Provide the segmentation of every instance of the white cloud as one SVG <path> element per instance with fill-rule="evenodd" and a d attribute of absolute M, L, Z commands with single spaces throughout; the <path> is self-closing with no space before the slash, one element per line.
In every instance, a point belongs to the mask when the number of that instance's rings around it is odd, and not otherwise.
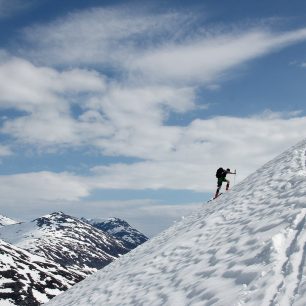
<path fill-rule="evenodd" d="M 54 69 L 46 67 L 39 67 L 23 59 L 6 56 L 2 56 L 0 63 L 0 92 L 1 90 L 0 105 L 3 108 L 13 108 L 30 112 L 34 111 L 38 108 L 42 108 L 50 105 L 55 106 L 60 110 L 66 110 L 65 101 L 69 101 L 68 97 L 75 94 L 79 94 L 83 92 L 87 92 L 94 93 L 103 91 L 105 87 L 105 81 L 103 77 L 96 72 L 83 69 L 73 69 L 60 72 Z"/>
<path fill-rule="evenodd" d="M 113 133 L 107 137 L 98 137 L 94 140 L 94 144 L 103 150 L 106 154 L 131 156 L 143 158 L 156 158 L 165 151 L 171 150 L 173 139 L 179 138 L 180 129 L 175 126 L 165 126 L 164 123 L 171 111 L 182 113 L 194 109 L 195 105 L 194 100 L 195 93 L 193 88 L 180 88 L 161 86 L 149 86 L 140 88 L 126 87 L 115 85 L 110 87 L 108 91 L 103 96 L 95 98 L 89 101 L 86 106 L 99 111 L 103 114 L 107 121 L 109 126 L 113 126 Z"/>
<path fill-rule="evenodd" d="M 174 127 L 164 127 L 163 123 L 171 111 L 183 113 L 194 108 L 195 89 L 191 87 L 181 88 L 162 86 L 149 86 L 139 87 L 125 86 L 115 82 L 108 81 L 101 75 L 93 71 L 76 69 L 59 72 L 52 68 L 38 67 L 25 60 L 5 56 L 0 65 L 0 89 L 2 93 L 0 100 L 0 108 L 12 108 L 26 112 L 18 117 L 6 118 L 1 131 L 12 136 L 21 142 L 35 145 L 40 148 L 46 146 L 71 145 L 69 146 L 90 145 L 97 146 L 107 153 L 140 156 L 144 153 L 154 149 L 155 141 L 160 140 L 161 145 L 167 143 L 169 136 L 174 137 L 178 130 Z M 79 106 L 79 114 L 73 114 L 73 106 Z M 142 141 L 144 149 L 139 145 L 138 141 Z"/>
<path fill-rule="evenodd" d="M 11 175 L 4 175 L 0 176 L 0 190 L 2 202 L 4 205 L 8 205 L 12 203 L 20 203 L 20 206 L 30 202 L 37 203 L 40 201 L 43 203 L 55 201 L 75 201 L 89 194 L 88 186 L 82 182 L 82 178 L 77 177 L 67 173 L 37 172 L 31 173 L 23 173 Z"/>
<path fill-rule="evenodd" d="M 185 22 L 190 16 L 177 13 L 176 12 L 153 15 L 146 12 L 125 6 L 101 8 L 98 7 L 68 14 L 68 15 L 48 24 L 41 24 L 29 27 L 23 31 L 22 36 L 34 48 L 23 50 L 34 60 L 39 60 L 44 63 L 77 64 L 83 63 L 112 65 L 124 62 L 130 59 L 129 54 L 133 56 L 136 50 L 151 46 L 157 35 L 160 39 L 164 39 L 173 31 L 173 27 L 178 28 L 179 25 Z"/>
<path fill-rule="evenodd" d="M 73 119 L 66 114 L 61 114 L 51 109 L 45 108 L 44 110 L 38 111 L 33 114 L 25 116 L 15 119 L 6 121 L 2 129 L 2 133 L 8 134 L 16 138 L 20 142 L 34 145 L 38 148 L 47 147 L 52 147 L 66 145 L 73 145 L 75 146 L 80 145 L 80 140 L 76 133 L 77 127 Z"/>
<path fill-rule="evenodd" d="M 286 33 L 271 33 L 260 30 L 251 30 L 240 33 L 232 33 L 224 34 L 209 38 L 205 37 L 186 43 L 171 43 L 143 53 L 136 57 L 129 64 L 129 69 L 138 71 L 140 75 L 143 75 L 149 79 L 161 82 L 173 82 L 190 83 L 194 84 L 198 83 L 207 84 L 211 87 L 210 83 L 215 82 L 225 73 L 231 69 L 236 67 L 245 62 L 297 42 L 306 40 L 306 28 Z"/>
<path fill-rule="evenodd" d="M 266 115 L 247 118 L 219 117 L 206 120 L 195 120 L 185 128 L 181 128 L 180 137 L 172 138 L 172 151 L 164 151 L 163 157 L 159 155 L 154 159 L 132 164 L 114 164 L 107 166 L 96 167 L 92 169 L 96 176 L 94 183 L 97 188 L 142 189 L 150 188 L 155 189 L 163 188 L 193 190 L 203 192 L 212 192 L 215 187 L 215 170 L 220 166 L 229 167 L 238 171 L 237 182 L 242 179 L 278 154 L 283 150 L 301 140 L 301 133 L 306 127 L 306 117 L 284 118 L 271 114 L 267 117 Z"/>
<path fill-rule="evenodd" d="M 289 45 L 306 39 L 306 29 L 282 33 L 274 33 L 259 29 L 247 29 L 242 32 L 233 31 L 228 33 L 203 30 L 186 38 L 186 33 L 180 29 L 186 24 L 191 28 L 197 17 L 176 12 L 152 15 L 142 10 L 134 12 L 126 7 L 98 8 L 70 14 L 46 25 L 38 25 L 27 28 L 24 32 L 26 41 L 30 43 L 31 49 L 23 50 L 26 57 L 32 52 L 33 58 L 39 58 L 48 63 L 74 64 L 78 63 L 91 64 L 98 62 L 117 68 L 112 80 L 106 80 L 104 76 L 94 71 L 79 69 L 59 71 L 53 68 L 34 65 L 30 62 L 19 58 L 7 58 L 0 63 L 0 105 L 4 108 L 12 107 L 28 112 L 21 117 L 9 119 L 5 121 L 2 131 L 13 136 L 20 141 L 39 146 L 78 145 L 90 145 L 100 148 L 104 154 L 132 156 L 147 159 L 163 159 L 165 154 L 171 154 L 182 139 L 188 142 L 185 130 L 179 126 L 167 126 L 167 118 L 173 112 L 179 112 L 183 114 L 196 108 L 195 102 L 197 87 L 202 83 L 211 89 L 219 88 L 218 79 L 232 69 L 247 61 Z M 76 116 L 72 114 L 74 104 L 82 111 Z"/>
<path fill-rule="evenodd" d="M 55 69 L 44 67 L 38 67 L 23 59 L 6 56 L 2 56 L 0 64 L 0 89 L 1 93 L 0 102 L 1 109 L 12 109 L 23 111 L 22 115 L 18 117 L 6 118 L 2 128 L 2 133 L 7 133 L 23 142 L 35 144 L 40 147 L 46 145 L 48 146 L 66 144 L 79 145 L 82 141 L 78 134 L 79 130 L 77 122 L 73 119 L 72 106 L 82 104 L 83 100 L 79 96 L 85 95 L 89 96 L 102 93 L 106 88 L 106 81 L 104 77 L 96 72 L 84 69 L 72 69 L 59 72 Z M 102 135 L 103 128 L 100 123 L 99 127 Z M 80 124 L 86 130 L 85 122 Z"/>
<path fill-rule="evenodd" d="M 35 66 L 24 60 L 13 58 L 0 64 L 0 86 L 3 94 L 0 98 L 0 105 L 5 108 L 10 106 L 28 112 L 19 117 L 6 119 L 1 131 L 14 137 L 20 142 L 34 145 L 39 148 L 56 148 L 63 145 L 68 147 L 81 146 L 92 146 L 100 149 L 102 153 L 110 155 L 138 157 L 145 161 L 130 165 L 113 165 L 102 167 L 103 173 L 88 179 L 86 187 L 90 190 L 97 188 L 132 188 L 137 189 L 156 188 L 186 189 L 200 191 L 211 191 L 216 183 L 212 179 L 216 166 L 222 165 L 240 169 L 239 178 L 243 177 L 271 158 L 282 149 L 300 139 L 301 131 L 305 130 L 305 117 L 297 117 L 300 113 L 292 113 L 285 116 L 279 113 L 267 112 L 260 116 L 246 118 L 216 117 L 205 120 L 198 119 L 185 126 L 167 125 L 166 121 L 170 112 L 179 112 L 183 114 L 195 108 L 195 87 L 180 88 L 168 86 L 154 86 L 134 87 L 114 82 L 105 81 L 104 77 L 94 72 L 80 69 L 58 72 L 54 69 Z M 80 114 L 73 116 L 71 107 L 76 104 L 80 107 Z M 76 95 L 83 92 L 91 93 L 81 101 Z M 6 72 L 10 74 L 10 83 L 4 78 Z"/>
<path fill-rule="evenodd" d="M 97 8 L 70 14 L 46 25 L 35 25 L 24 30 L 23 35 L 30 48 L 22 49 L 21 54 L 41 63 L 70 65 L 91 64 L 98 64 L 112 68 L 124 78 L 146 84 L 152 82 L 191 84 L 204 84 L 211 88 L 218 88 L 217 82 L 231 70 L 248 61 L 296 43 L 306 40 L 306 29 L 295 30 L 288 32 L 275 32 L 269 31 L 260 24 L 256 27 L 246 26 L 244 30 L 231 29 L 222 31 L 197 25 L 199 20 L 196 14 L 187 14 L 183 12 L 162 13 L 153 15 L 147 11 L 139 9 L 134 11 L 126 6 L 112 8 Z"/>

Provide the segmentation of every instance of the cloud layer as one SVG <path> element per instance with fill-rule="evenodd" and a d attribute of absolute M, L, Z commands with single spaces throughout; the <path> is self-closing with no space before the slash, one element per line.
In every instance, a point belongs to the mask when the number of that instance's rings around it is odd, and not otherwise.
<path fill-rule="evenodd" d="M 236 168 L 238 173 L 237 182 L 278 154 L 301 139 L 301 133 L 306 127 L 306 117 L 285 118 L 272 114 L 248 118 L 219 117 L 206 120 L 196 120 L 190 126 L 181 128 L 179 132 L 180 137 L 172 137 L 171 132 L 168 136 L 168 143 L 172 145 L 172 150 L 160 150 L 164 153 L 143 161 L 128 164 L 118 163 L 107 165 L 97 165 L 91 169 L 91 175 L 81 176 L 76 174 L 44 172 L 0 176 L 2 198 L 7 200 L 19 194 L 21 198 L 28 197 L 34 201 L 43 200 L 73 200 L 77 201 L 88 196 L 93 191 L 97 189 L 116 189 L 120 190 L 129 189 L 139 190 L 144 189 L 182 189 L 203 192 L 213 192 L 215 185 L 215 179 L 214 174 L 218 166 Z M 151 154 L 145 151 L 146 147 L 142 147 L 147 156 Z M 31 190 L 31 186 L 36 186 L 35 190 Z M 153 145 L 159 145 L 152 140 Z M 4 153 L 9 154 L 4 149 Z"/>
<path fill-rule="evenodd" d="M 247 26 L 242 30 L 235 27 L 227 28 L 216 28 L 200 25 L 203 21 L 203 16 L 199 16 L 195 13 L 178 12 L 152 14 L 147 10 L 141 9 L 133 10 L 126 6 L 108 8 L 96 8 L 85 11 L 72 13 L 48 24 L 30 26 L 21 33 L 28 47 L 20 53 L 33 61 L 50 65 L 96 65 L 119 72 L 123 78 L 135 82 L 171 84 L 188 85 L 204 85 L 208 86 L 225 77 L 230 70 L 236 69 L 243 63 L 278 50 L 306 39 L 306 28 L 285 32 L 275 32 L 259 25 Z"/>

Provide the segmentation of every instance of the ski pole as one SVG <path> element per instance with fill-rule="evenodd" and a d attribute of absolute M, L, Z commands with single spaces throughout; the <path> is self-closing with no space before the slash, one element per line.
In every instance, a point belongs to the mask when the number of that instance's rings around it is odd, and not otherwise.
<path fill-rule="evenodd" d="M 234 185 L 235 187 L 236 174 L 236 170 L 235 168 L 234 181 Z"/>

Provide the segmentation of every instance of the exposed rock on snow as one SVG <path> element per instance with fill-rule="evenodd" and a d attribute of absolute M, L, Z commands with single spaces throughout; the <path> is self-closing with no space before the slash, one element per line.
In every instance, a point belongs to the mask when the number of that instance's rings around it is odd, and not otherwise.
<path fill-rule="evenodd" d="M 53 297 L 69 288 L 74 284 L 82 279 L 79 275 L 72 273 L 60 266 L 42 257 L 31 254 L 26 251 L 0 240 L 0 271 L 1 275 L 0 284 L 0 305 L 25 305 L 32 306 L 39 305 L 46 302 Z"/>
<path fill-rule="evenodd" d="M 48 303 L 49 306 L 150 305 L 178 305 L 261 306 L 281 305 L 305 306 L 306 296 L 306 173 L 306 140 L 275 158 L 218 199 L 207 204 L 167 230 L 77 285 Z"/>

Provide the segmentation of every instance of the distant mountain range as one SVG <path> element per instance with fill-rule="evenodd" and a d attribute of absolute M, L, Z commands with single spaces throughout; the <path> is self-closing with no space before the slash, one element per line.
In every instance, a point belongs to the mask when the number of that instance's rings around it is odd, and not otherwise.
<path fill-rule="evenodd" d="M 147 240 L 145 236 L 128 225 L 125 221 L 115 218 L 97 222 L 92 220 L 80 219 L 67 215 L 62 212 L 56 212 L 36 219 L 30 222 L 19 223 L 9 218 L 0 216 L 0 236 L 1 242 L 4 247 L 0 249 L 0 260 L 1 274 L 5 271 L 4 282 L 0 283 L 0 306 L 2 300 L 11 301 L 12 305 L 39 305 L 65 290 L 70 286 L 107 265 L 119 257 Z M 30 270 L 40 277 L 28 275 L 24 279 L 23 274 L 25 270 Z M 61 280 L 57 284 L 58 279 L 53 275 L 61 275 Z M 19 288 L 19 290 L 8 289 L 6 283 L 10 284 L 10 288 Z M 13 265 L 7 265 L 6 262 L 13 262 Z M 43 279 L 48 279 L 43 286 Z M 47 275 L 50 270 L 50 281 Z"/>
<path fill-rule="evenodd" d="M 145 242 L 149 239 L 146 236 L 134 228 L 133 228 L 125 221 L 118 218 L 110 218 L 106 220 L 98 219 L 88 219 L 82 218 L 82 220 L 90 224 L 96 228 L 106 232 L 121 241 L 124 246 L 129 249 L 132 249 Z"/>

